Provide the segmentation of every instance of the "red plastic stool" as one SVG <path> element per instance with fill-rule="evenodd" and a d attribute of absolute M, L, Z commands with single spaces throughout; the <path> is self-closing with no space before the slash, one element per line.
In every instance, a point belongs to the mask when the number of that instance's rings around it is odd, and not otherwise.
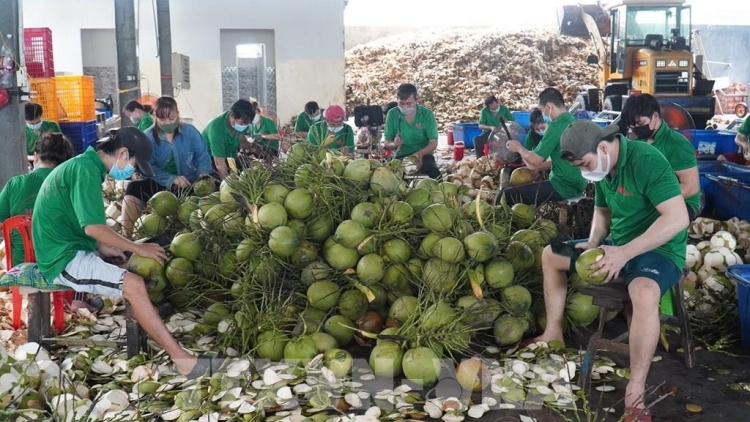
<path fill-rule="evenodd" d="M 11 236 L 12 231 L 19 231 L 24 246 L 25 262 L 31 263 L 36 262 L 34 250 L 31 235 L 31 216 L 27 215 L 22 215 L 9 218 L 3 222 L 2 228 L 6 251 L 6 268 L 9 269 L 13 267 Z M 67 292 L 60 291 L 52 293 L 54 309 L 54 326 L 57 331 L 61 333 L 65 330 L 64 309 L 65 299 Z M 12 287 L 12 304 L 13 308 L 12 317 L 12 323 L 15 330 L 19 329 L 21 322 L 22 298 L 19 286 Z"/>

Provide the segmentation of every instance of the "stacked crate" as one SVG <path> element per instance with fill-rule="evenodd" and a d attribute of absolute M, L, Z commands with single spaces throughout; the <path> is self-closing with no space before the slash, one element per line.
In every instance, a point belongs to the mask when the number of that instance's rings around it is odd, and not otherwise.
<path fill-rule="evenodd" d="M 78 75 L 74 76 L 59 76 L 55 77 L 57 97 L 64 113 L 60 116 L 60 127 L 68 139 L 73 143 L 76 154 L 82 153 L 90 146 L 94 145 L 97 139 L 96 113 L 95 106 L 94 79 L 90 76 Z"/>
<path fill-rule="evenodd" d="M 715 90 L 715 95 L 717 99 L 715 113 L 718 114 L 734 114 L 734 108 L 739 103 L 747 103 L 748 99 L 748 84 L 736 83 L 728 87 Z"/>
<path fill-rule="evenodd" d="M 52 34 L 50 28 L 24 28 L 24 53 L 25 65 L 28 76 L 32 78 L 51 78 L 55 76 L 53 55 Z"/>
<path fill-rule="evenodd" d="M 35 103 L 41 105 L 43 110 L 42 119 L 56 122 L 60 119 L 61 111 L 61 106 L 57 97 L 55 78 L 29 78 L 30 92 L 30 100 Z"/>

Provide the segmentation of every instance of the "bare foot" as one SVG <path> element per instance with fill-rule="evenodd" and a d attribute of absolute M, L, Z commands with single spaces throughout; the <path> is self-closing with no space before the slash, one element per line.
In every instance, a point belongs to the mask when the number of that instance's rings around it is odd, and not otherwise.
<path fill-rule="evenodd" d="M 548 344 L 553 341 L 561 342 L 564 346 L 564 339 L 562 333 L 552 333 L 548 334 L 546 330 L 542 335 L 526 340 L 521 343 L 521 347 L 526 347 L 530 345 L 535 343 L 542 342 Z"/>
<path fill-rule="evenodd" d="M 93 313 L 94 313 L 98 311 L 98 309 L 94 307 L 83 301 L 78 300 L 74 300 L 70 303 L 69 308 L 71 313 L 75 313 L 80 309 L 84 309 L 84 308 Z"/>
<path fill-rule="evenodd" d="M 194 369 L 198 362 L 198 358 L 196 356 L 192 356 L 188 358 L 174 360 L 178 373 L 183 376 L 187 375 Z"/>

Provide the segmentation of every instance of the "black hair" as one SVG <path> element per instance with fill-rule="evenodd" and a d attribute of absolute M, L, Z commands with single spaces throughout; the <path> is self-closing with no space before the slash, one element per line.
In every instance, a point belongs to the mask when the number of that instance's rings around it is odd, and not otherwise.
<path fill-rule="evenodd" d="M 497 98 L 493 95 L 491 95 L 485 98 L 484 104 L 487 108 L 488 107 L 492 104 L 498 102 Z"/>
<path fill-rule="evenodd" d="M 37 103 L 31 102 L 27 102 L 24 106 L 25 121 L 31 121 L 41 117 L 43 113 L 43 109 L 41 105 Z"/>
<path fill-rule="evenodd" d="M 304 109 L 305 113 L 310 114 L 312 114 L 319 110 L 320 108 L 317 102 L 313 101 L 312 101 L 305 103 Z"/>
<path fill-rule="evenodd" d="M 125 105 L 124 109 L 125 111 L 132 112 L 137 109 L 145 112 L 146 111 L 144 105 L 143 105 L 139 102 L 135 100 L 131 100 Z"/>
<path fill-rule="evenodd" d="M 585 153 L 580 157 L 576 156 L 572 151 L 566 150 L 561 150 L 561 158 L 566 161 L 571 162 L 582 160 L 584 156 L 590 153 L 596 153 L 600 142 L 605 141 L 611 144 L 616 139 L 618 134 L 612 134 L 608 136 L 595 143 L 591 149 Z"/>
<path fill-rule="evenodd" d="M 254 118 L 256 113 L 256 109 L 250 101 L 243 99 L 238 100 L 231 106 L 230 111 L 231 116 L 236 119 L 240 119 L 248 121 L 252 121 Z"/>
<path fill-rule="evenodd" d="M 154 109 L 151 105 L 147 104 L 144 104 L 143 106 L 143 110 L 145 113 L 152 114 L 154 110 Z"/>
<path fill-rule="evenodd" d="M 72 143 L 61 133 L 46 133 L 40 137 L 35 146 L 34 153 L 38 155 L 40 160 L 44 162 L 53 164 L 56 166 L 64 162 L 73 157 L 74 151 Z"/>
<path fill-rule="evenodd" d="M 156 100 L 154 117 L 165 119 L 163 118 L 169 118 L 172 111 L 177 112 L 178 118 L 178 126 L 172 134 L 176 137 L 179 133 L 179 110 L 176 101 L 173 97 L 163 96 Z M 156 145 L 160 144 L 159 132 L 161 131 L 156 123 L 155 123 L 152 130 L 152 134 Z"/>
<path fill-rule="evenodd" d="M 400 85 L 397 90 L 397 98 L 402 101 L 408 99 L 412 94 L 416 100 L 418 97 L 417 87 L 414 85 L 409 83 L 405 83 Z"/>
<path fill-rule="evenodd" d="M 557 107 L 561 107 L 561 108 L 565 106 L 564 102 L 564 98 L 560 91 L 552 87 L 548 87 L 541 92 L 539 96 L 539 105 L 543 106 L 550 103 Z"/>
<path fill-rule="evenodd" d="M 540 108 L 533 108 L 530 114 L 530 125 L 532 126 L 536 124 L 544 123 L 543 114 Z"/>
<path fill-rule="evenodd" d="M 394 101 L 392 101 L 387 103 L 383 106 L 384 114 L 386 114 L 387 115 L 390 110 L 397 107 L 398 105 L 398 103 Z"/>
<path fill-rule="evenodd" d="M 636 126 L 636 121 L 641 117 L 651 118 L 651 117 L 655 112 L 661 117 L 660 109 L 661 109 L 657 99 L 649 94 L 641 94 L 636 96 L 632 96 L 628 98 L 623 106 L 621 114 L 621 120 L 625 122 L 628 126 Z"/>
<path fill-rule="evenodd" d="M 113 157 L 120 148 L 125 147 L 121 142 L 117 140 L 118 129 L 110 129 L 105 136 L 109 138 L 109 141 L 105 142 L 97 142 L 95 149 Z M 128 148 L 129 157 L 135 157 L 136 154 L 134 150 Z"/>

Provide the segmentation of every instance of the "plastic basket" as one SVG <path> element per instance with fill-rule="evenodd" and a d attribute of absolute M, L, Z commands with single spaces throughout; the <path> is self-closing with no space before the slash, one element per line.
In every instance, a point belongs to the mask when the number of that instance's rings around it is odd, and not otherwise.
<path fill-rule="evenodd" d="M 747 205 L 750 201 L 750 168 L 730 163 L 725 163 L 718 172 L 700 172 L 700 186 L 705 198 L 704 214 L 722 220 L 726 220 L 736 217 L 745 220 L 750 220 L 750 209 Z M 718 176 L 722 176 L 733 179 L 733 181 L 725 181 L 715 180 Z"/>
<path fill-rule="evenodd" d="M 70 141 L 74 147 L 74 151 L 76 155 L 83 153 L 89 146 L 93 146 L 98 139 L 97 127 L 96 120 L 87 122 L 71 123 L 60 123 L 60 127 L 63 133 Z"/>
<path fill-rule="evenodd" d="M 49 28 L 24 28 L 24 60 L 28 76 L 36 78 L 47 78 L 54 77 L 55 74 L 54 67 L 52 33 Z"/>
<path fill-rule="evenodd" d="M 698 129 L 681 131 L 683 135 L 692 142 L 699 155 L 716 155 L 734 153 L 738 152 L 738 147 L 734 142 L 737 133 L 726 131 L 699 130 Z"/>
<path fill-rule="evenodd" d="M 474 139 L 482 133 L 482 131 L 479 127 L 478 123 L 462 123 L 458 122 L 452 124 L 454 142 L 463 142 L 466 148 L 474 148 Z"/>
<path fill-rule="evenodd" d="M 741 335 L 741 339 L 742 345 L 745 350 L 750 352 L 750 264 L 731 265 L 726 271 L 726 275 L 737 284 L 738 309 L 740 321 Z"/>
<path fill-rule="evenodd" d="M 64 114 L 60 116 L 60 121 L 77 122 L 88 122 L 96 119 L 96 109 L 94 85 L 94 80 L 92 76 L 56 76 L 57 96 L 64 110 Z"/>
<path fill-rule="evenodd" d="M 42 107 L 43 114 L 42 115 L 43 120 L 58 121 L 60 114 L 60 104 L 57 97 L 56 86 L 56 82 L 54 78 L 29 78 L 30 92 L 30 100 L 38 104 Z"/>
<path fill-rule="evenodd" d="M 527 131 L 530 129 L 530 116 L 531 112 L 527 111 L 512 111 L 511 113 L 514 117 L 515 121 L 520 125 Z"/>

